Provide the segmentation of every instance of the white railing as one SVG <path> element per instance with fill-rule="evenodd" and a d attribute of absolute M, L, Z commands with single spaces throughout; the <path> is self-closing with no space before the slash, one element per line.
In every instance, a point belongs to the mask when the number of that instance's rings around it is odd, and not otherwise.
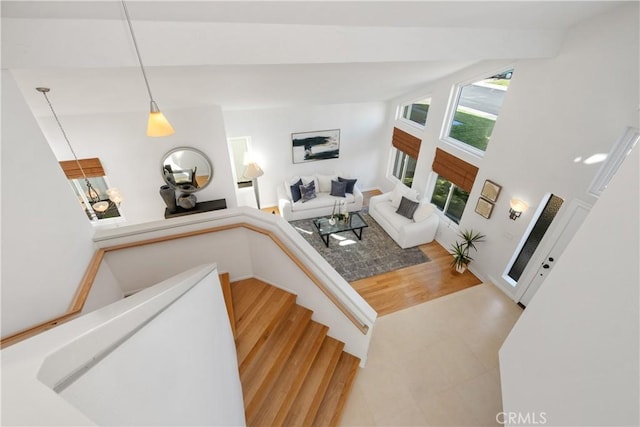
<path fill-rule="evenodd" d="M 2 425 L 244 425 L 244 411 L 234 343 L 215 263 L 191 269 L 131 296 L 10 347 L 2 351 L 3 396 Z"/>
<path fill-rule="evenodd" d="M 105 250 L 105 262 L 125 293 L 130 293 L 198 264 L 216 262 L 221 272 L 228 272 L 232 281 L 250 277 L 255 277 L 297 295 L 297 303 L 313 311 L 313 319 L 329 327 L 329 335 L 345 343 L 345 350 L 358 357 L 365 363 L 373 326 L 377 314 L 351 286 L 282 218 L 250 208 L 234 208 L 97 232 L 94 239 L 98 248 Z M 101 282 L 97 279 L 93 287 L 99 287 Z"/>

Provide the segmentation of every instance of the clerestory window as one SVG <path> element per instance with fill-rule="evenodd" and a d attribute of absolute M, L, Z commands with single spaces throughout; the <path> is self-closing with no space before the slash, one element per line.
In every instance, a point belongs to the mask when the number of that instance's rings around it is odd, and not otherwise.
<path fill-rule="evenodd" d="M 497 119 L 500 113 L 502 105 L 513 75 L 513 68 L 475 82 L 457 87 L 443 137 L 444 140 L 473 153 L 481 156 L 487 148 Z"/>
<path fill-rule="evenodd" d="M 428 114 L 429 107 L 431 102 L 431 98 L 430 97 L 410 104 L 406 104 L 401 107 L 402 111 L 401 118 L 412 123 L 421 127 L 425 126 Z"/>

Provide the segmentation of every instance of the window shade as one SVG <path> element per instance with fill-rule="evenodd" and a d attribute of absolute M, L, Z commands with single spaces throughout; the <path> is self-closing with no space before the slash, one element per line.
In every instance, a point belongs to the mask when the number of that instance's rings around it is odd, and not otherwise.
<path fill-rule="evenodd" d="M 421 140 L 414 136 L 395 127 L 394 126 L 393 134 L 392 145 L 399 150 L 416 159 L 418 158 L 419 153 L 421 144 Z"/>
<path fill-rule="evenodd" d="M 432 166 L 432 170 L 439 175 L 466 191 L 470 192 L 474 183 L 478 170 L 478 168 L 458 158 L 439 148 L 437 148 L 435 158 Z"/>
<path fill-rule="evenodd" d="M 85 173 L 87 178 L 105 176 L 104 170 L 99 159 L 100 158 L 88 158 L 78 160 Z M 83 179 L 83 174 L 75 160 L 70 160 L 59 162 L 65 174 L 68 179 Z"/>

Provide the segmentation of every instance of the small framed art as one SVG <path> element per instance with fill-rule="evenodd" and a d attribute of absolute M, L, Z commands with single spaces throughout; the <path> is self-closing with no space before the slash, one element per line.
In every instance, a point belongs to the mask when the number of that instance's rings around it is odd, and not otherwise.
<path fill-rule="evenodd" d="M 479 198 L 476 205 L 475 210 L 475 212 L 484 217 L 485 218 L 489 219 L 491 215 L 494 205 L 494 204 L 487 200 L 483 198 Z"/>
<path fill-rule="evenodd" d="M 495 203 L 501 190 L 501 186 L 489 180 L 485 180 L 485 182 L 481 192 L 481 196 L 488 201 Z"/>

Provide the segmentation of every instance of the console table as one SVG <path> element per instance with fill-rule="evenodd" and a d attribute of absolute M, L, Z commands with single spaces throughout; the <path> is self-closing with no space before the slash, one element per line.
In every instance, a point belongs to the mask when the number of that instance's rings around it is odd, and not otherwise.
<path fill-rule="evenodd" d="M 164 215 L 165 219 L 199 213 L 223 209 L 227 209 L 226 199 L 220 199 L 216 200 L 195 203 L 197 204 L 194 207 L 190 209 L 185 209 L 179 206 L 177 207 L 175 212 L 171 213 L 166 208 Z"/>

